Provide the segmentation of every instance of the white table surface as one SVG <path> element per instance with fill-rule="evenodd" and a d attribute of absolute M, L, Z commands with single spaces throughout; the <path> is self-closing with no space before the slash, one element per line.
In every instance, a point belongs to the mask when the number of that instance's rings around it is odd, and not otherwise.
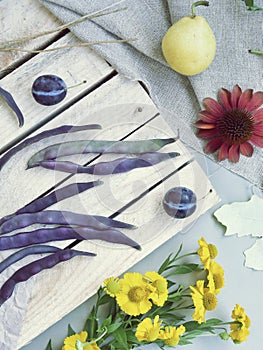
<path fill-rule="evenodd" d="M 214 211 L 223 204 L 238 201 L 247 201 L 253 193 L 259 191 L 245 180 L 199 154 L 195 154 L 196 159 L 206 172 L 222 201 L 199 219 L 186 230 L 178 234 L 161 246 L 146 258 L 134 266 L 130 271 L 144 272 L 150 270 L 158 269 L 160 265 L 169 254 L 176 251 L 182 242 L 185 253 L 196 250 L 198 246 L 197 240 L 203 236 L 207 241 L 216 245 L 219 252 L 217 262 L 221 264 L 225 271 L 225 286 L 218 296 L 218 305 L 215 311 L 208 313 L 208 316 L 221 318 L 223 320 L 231 320 L 231 312 L 236 303 L 244 307 L 251 320 L 250 336 L 246 342 L 236 345 L 230 340 L 224 341 L 217 337 L 201 337 L 194 340 L 192 345 L 177 348 L 192 350 L 238 350 L 260 350 L 263 344 L 262 317 L 263 305 L 262 301 L 263 281 L 263 272 L 250 269 L 244 266 L 244 256 L 243 252 L 254 244 L 256 239 L 248 236 L 239 238 L 235 235 L 224 237 L 224 229 L 213 216 Z M 77 332 L 81 330 L 95 299 L 92 297 L 61 320 L 20 350 L 44 350 L 50 338 L 54 350 L 61 349 L 64 337 L 66 337 L 68 324 Z M 146 349 L 158 349 L 153 344 Z"/>

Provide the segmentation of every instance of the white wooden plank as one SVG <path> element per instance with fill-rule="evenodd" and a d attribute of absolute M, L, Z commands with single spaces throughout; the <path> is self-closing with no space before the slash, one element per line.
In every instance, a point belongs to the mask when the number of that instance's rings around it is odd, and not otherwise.
<path fill-rule="evenodd" d="M 92 93 L 44 127 L 38 130 L 38 132 L 64 124 L 69 124 L 80 125 L 86 123 L 100 123 L 103 127 L 102 131 L 96 131 L 96 130 L 85 132 L 85 137 L 101 137 L 101 132 L 103 132 L 103 136 L 112 139 L 118 139 L 127 134 L 152 117 L 158 110 L 152 105 L 148 104 L 150 100 L 148 96 L 138 83 L 132 82 L 120 77 L 116 77 L 96 91 Z M 6 215 L 18 209 L 46 191 L 57 182 L 66 177 L 61 172 L 55 175 L 45 169 L 35 168 L 25 171 L 26 164 L 31 155 L 48 144 L 51 144 L 58 140 L 65 140 L 65 135 L 60 138 L 53 138 L 28 147 L 13 157 L 2 169 L 0 175 L 0 202 L 6 204 L 0 206 L 0 217 Z M 74 135 L 69 135 L 70 139 L 75 138 L 84 137 L 82 132 Z M 119 114 L 115 112 L 117 108 L 119 109 Z M 129 104 L 123 104 L 124 100 Z M 119 107 L 114 106 L 119 103 Z"/>
<path fill-rule="evenodd" d="M 19 137 L 38 125 L 39 123 L 43 123 L 47 120 L 55 113 L 65 106 L 70 104 L 78 95 L 89 89 L 106 75 L 110 73 L 112 69 L 106 62 L 98 57 L 93 51 L 86 47 L 74 47 L 74 48 L 39 54 L 16 70 L 1 80 L 1 86 L 12 94 L 16 102 L 23 113 L 25 118 L 25 125 L 19 129 L 14 112 L 8 107 L 6 103 L 1 104 L 0 109 L 1 118 L 0 125 L 2 131 L 1 148 L 3 148 L 15 139 Z M 79 83 L 85 80 L 87 83 L 68 90 L 67 95 L 61 103 L 51 106 L 44 106 L 37 103 L 33 98 L 31 92 L 32 84 L 37 77 L 44 74 L 54 74 L 60 76 L 66 83 L 68 87 Z M 72 34 L 68 34 L 50 47 L 55 47 L 70 43 L 76 43 L 77 39 Z"/>
<path fill-rule="evenodd" d="M 57 321 L 92 295 L 102 283 L 104 279 L 110 276 L 118 276 L 127 270 L 185 227 L 196 220 L 202 214 L 218 202 L 218 198 L 215 192 L 208 193 L 212 187 L 197 162 L 193 162 L 178 173 L 168 179 L 123 213 L 116 218 L 135 223 L 139 226 L 137 230 L 127 234 L 142 244 L 142 251 L 137 251 L 132 248 L 92 241 L 80 243 L 76 248 L 96 252 L 98 257 L 89 259 L 79 258 L 56 267 L 51 271 L 46 271 L 39 275 L 35 284 L 32 297 L 30 301 L 26 317 L 24 321 L 18 347 L 22 346 L 35 336 L 43 331 L 50 325 Z M 164 212 L 162 205 L 163 196 L 170 188 L 183 185 L 194 190 L 198 198 L 197 211 L 186 219 L 177 220 L 170 217 Z"/>
<path fill-rule="evenodd" d="M 37 0 L 0 0 L 0 41 L 3 42 L 20 38 L 23 36 L 29 36 L 43 31 L 57 28 L 62 23 L 53 15 Z M 24 52 L 14 51 L 10 51 L 8 52 L 0 52 L 0 72 L 7 70 L 8 72 L 8 67 L 18 64 L 17 63 L 29 55 Z M 57 33 L 38 38 L 32 41 L 23 43 L 20 47 L 26 49 L 36 48 L 48 42 L 57 35 Z"/>

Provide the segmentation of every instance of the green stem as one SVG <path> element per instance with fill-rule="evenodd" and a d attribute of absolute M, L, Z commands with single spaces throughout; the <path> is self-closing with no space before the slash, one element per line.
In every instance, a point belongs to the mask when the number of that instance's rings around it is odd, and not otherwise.
<path fill-rule="evenodd" d="M 259 50 L 248 50 L 249 53 L 263 55 L 263 51 Z"/>
<path fill-rule="evenodd" d="M 203 5 L 201 6 L 209 6 L 209 2 L 207 1 L 198 1 L 194 3 L 191 6 L 191 18 L 194 18 L 196 16 L 195 11 L 195 7 Z"/>

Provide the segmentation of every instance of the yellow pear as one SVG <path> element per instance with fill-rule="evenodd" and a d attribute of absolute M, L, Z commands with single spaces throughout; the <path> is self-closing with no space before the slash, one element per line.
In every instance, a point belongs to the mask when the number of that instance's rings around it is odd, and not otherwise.
<path fill-rule="evenodd" d="M 198 1 L 192 5 L 192 15 L 184 17 L 172 25 L 164 36 L 162 42 L 162 50 L 165 58 L 170 67 L 179 73 L 188 76 L 196 75 L 207 69 L 214 59 L 216 50 L 216 40 L 213 32 L 206 20 L 203 17 L 195 15 L 194 10 L 195 6 L 202 5 L 208 6 L 208 2 L 204 1 Z"/>

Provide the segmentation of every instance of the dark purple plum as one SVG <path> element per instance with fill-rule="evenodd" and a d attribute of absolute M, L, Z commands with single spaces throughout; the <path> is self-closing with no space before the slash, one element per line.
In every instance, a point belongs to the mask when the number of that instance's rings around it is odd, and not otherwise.
<path fill-rule="evenodd" d="M 190 189 L 185 187 L 176 187 L 169 190 L 165 195 L 163 201 L 163 205 L 164 209 L 168 215 L 175 218 L 182 219 L 191 215 L 196 209 L 196 196 L 194 192 Z"/>
<path fill-rule="evenodd" d="M 32 94 L 34 98 L 38 103 L 42 105 L 49 106 L 57 104 L 61 102 L 65 97 L 67 93 L 67 87 L 65 82 L 59 77 L 55 75 L 47 74 L 49 75 L 43 75 L 38 77 L 34 82 L 32 86 Z"/>

